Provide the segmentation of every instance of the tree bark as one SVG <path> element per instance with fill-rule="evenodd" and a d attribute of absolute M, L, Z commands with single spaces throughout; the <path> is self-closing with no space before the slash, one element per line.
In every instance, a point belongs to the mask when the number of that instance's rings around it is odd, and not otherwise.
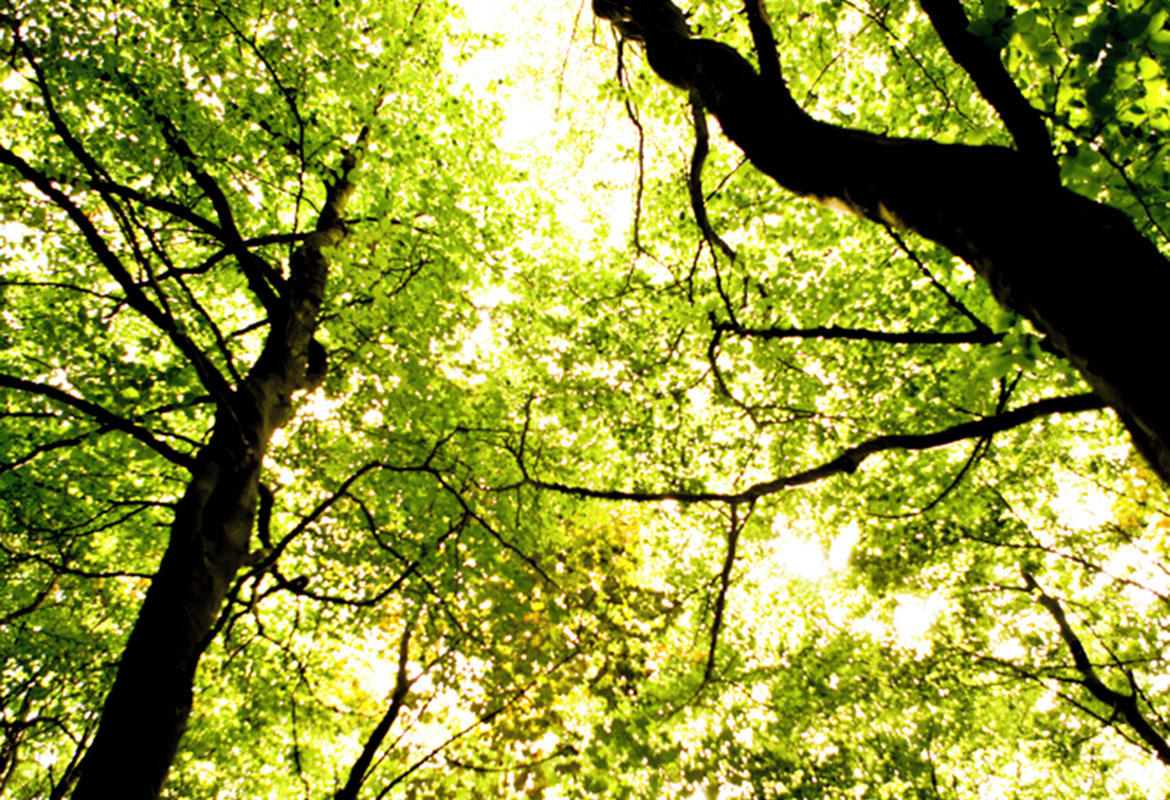
<path fill-rule="evenodd" d="M 190 481 L 176 509 L 168 546 L 121 657 L 113 686 L 106 699 L 95 739 L 82 763 L 74 800 L 145 800 L 158 797 L 191 712 L 194 676 L 200 658 L 210 642 L 212 628 L 232 582 L 247 555 L 256 512 L 261 464 L 273 433 L 292 416 L 292 394 L 319 379 L 314 337 L 329 266 L 322 249 L 338 243 L 344 236 L 341 214 L 350 193 L 348 178 L 355 160 L 347 155 L 338 181 L 330 188 L 315 230 L 292 255 L 289 281 L 282 286 L 279 301 L 271 306 L 269 334 L 260 355 L 244 380 L 219 406 L 212 440 L 197 454 Z"/>
<path fill-rule="evenodd" d="M 945 145 L 923 140 L 892 138 L 823 123 L 808 116 L 793 99 L 774 65 L 763 77 L 734 49 L 719 42 L 692 37 L 682 12 L 669 0 L 595 0 L 595 13 L 614 22 L 626 36 L 643 42 L 650 67 L 668 83 L 696 94 L 753 164 L 785 188 L 877 222 L 915 231 L 967 261 L 984 278 L 1000 304 L 1025 316 L 1065 354 L 1097 394 L 1117 412 L 1141 452 L 1164 481 L 1170 482 L 1170 406 L 1157 388 L 1156 374 L 1164 372 L 1146 354 L 1159 352 L 1166 340 L 1163 318 L 1170 293 L 1170 264 L 1121 211 L 1092 201 L 1058 185 L 1043 160 L 1001 147 Z M 765 52 L 760 58 L 765 67 L 772 63 Z"/>

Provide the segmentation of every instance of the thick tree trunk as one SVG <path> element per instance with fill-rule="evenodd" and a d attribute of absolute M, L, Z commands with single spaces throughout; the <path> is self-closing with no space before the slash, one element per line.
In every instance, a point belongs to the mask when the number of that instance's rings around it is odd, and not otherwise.
<path fill-rule="evenodd" d="M 924 140 L 894 139 L 814 121 L 797 106 L 778 75 L 762 77 L 738 52 L 721 43 L 692 37 L 682 13 L 670 0 L 603 0 L 593 4 L 596 11 L 645 44 L 649 64 L 665 81 L 696 94 L 754 165 L 788 190 L 825 201 L 875 221 L 909 229 L 944 246 L 973 266 L 1004 306 L 1029 318 L 1071 361 L 1098 395 L 1117 411 L 1139 449 L 1163 479 L 1170 483 L 1170 407 L 1157 388 L 1157 357 L 1167 340 L 1163 318 L 1170 293 L 1170 264 L 1121 212 L 1077 195 L 1053 182 L 1049 166 L 1005 148 L 938 144 Z"/>
<path fill-rule="evenodd" d="M 260 357 L 231 397 L 221 400 L 213 436 L 197 457 L 189 485 L 177 506 L 168 546 L 126 645 L 93 742 L 82 763 L 74 800 L 147 800 L 158 796 L 182 737 L 191 709 L 194 677 L 198 662 L 210 641 L 211 630 L 231 584 L 248 552 L 258 497 L 260 468 L 272 435 L 291 416 L 293 393 L 314 383 L 323 367 L 313 340 L 329 265 L 321 250 L 336 243 L 345 235 L 341 215 L 351 187 L 344 177 L 331 188 L 315 230 L 291 258 L 289 280 L 281 286 L 280 306 L 270 308 L 270 330 Z M 355 165 L 347 155 L 341 175 L 348 175 Z"/>
<path fill-rule="evenodd" d="M 84 761 L 74 798 L 121 798 L 146 800 L 158 795 L 186 725 L 192 702 L 192 686 L 196 665 L 206 645 L 206 639 L 233 578 L 247 552 L 257 496 L 259 463 L 222 445 L 217 434 L 197 462 L 196 473 L 176 509 L 169 545 L 147 594 L 134 629 L 122 655 L 114 685 L 106 700 L 98 733 Z"/>

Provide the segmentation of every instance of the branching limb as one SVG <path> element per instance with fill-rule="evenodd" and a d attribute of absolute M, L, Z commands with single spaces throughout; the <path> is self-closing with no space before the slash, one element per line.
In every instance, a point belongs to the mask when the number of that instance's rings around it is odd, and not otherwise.
<path fill-rule="evenodd" d="M 1058 169 L 1047 130 L 1040 114 L 1030 104 L 1010 77 L 997 52 L 987 47 L 981 38 L 968 32 L 969 21 L 959 0 L 921 0 L 921 5 L 950 55 L 972 78 L 980 92 L 996 111 L 1010 132 L 1019 150 L 1052 180 L 1056 182 Z"/>
<path fill-rule="evenodd" d="M 1060 601 L 1044 592 L 1032 574 L 1025 571 L 1023 576 L 1029 590 L 1036 595 L 1037 602 L 1047 610 L 1058 626 L 1061 636 L 1072 655 L 1075 667 L 1080 676 L 1078 682 L 1097 700 L 1114 710 L 1153 751 L 1163 763 L 1170 765 L 1170 746 L 1163 735 L 1156 730 L 1139 708 L 1136 694 L 1126 694 L 1112 689 L 1101 680 L 1083 644 L 1069 622 Z"/>
<path fill-rule="evenodd" d="M 695 142 L 688 179 L 688 188 L 693 214 L 707 244 L 711 250 L 715 273 L 716 287 L 726 311 L 734 324 L 736 320 L 734 308 L 722 282 L 716 249 L 723 253 L 730 262 L 734 263 L 738 259 L 735 251 L 713 229 L 708 218 L 702 186 L 702 172 L 709 149 L 709 133 L 706 121 L 706 114 L 700 97 L 697 91 L 692 91 L 690 99 L 695 137 Z"/>
<path fill-rule="evenodd" d="M 99 428 L 74 437 L 44 443 L 36 446 L 23 455 L 7 462 L 0 462 L 0 474 L 20 467 L 32 461 L 41 455 L 55 450 L 79 445 L 91 436 L 102 433 L 105 428 Z"/>
<path fill-rule="evenodd" d="M 744 9 L 747 16 L 761 76 L 765 82 L 787 93 L 782 75 L 776 44 L 764 5 L 764 0 L 744 0 Z"/>
<path fill-rule="evenodd" d="M 688 188 L 693 213 L 707 243 L 713 250 L 717 249 L 725 255 L 729 261 L 734 262 L 737 257 L 735 251 L 712 228 L 707 214 L 702 186 L 702 173 L 706 158 L 709 153 L 709 132 L 706 120 L 706 113 L 698 93 L 692 92 L 690 99 L 695 140 L 689 173 Z"/>
<path fill-rule="evenodd" d="M 544 674 L 539 675 L 520 687 L 499 705 L 481 716 L 430 750 L 404 771 L 388 782 L 381 792 L 376 796 L 376 800 L 382 800 L 398 785 L 412 774 L 429 762 L 450 745 L 480 726 L 489 723 L 509 708 L 521 701 L 541 680 L 553 674 L 565 664 L 578 656 L 581 651 L 575 648 L 547 669 Z"/>
<path fill-rule="evenodd" d="M 126 570 L 108 570 L 100 571 L 88 570 L 70 566 L 67 562 L 70 557 L 65 554 L 61 554 L 62 561 L 55 561 L 36 552 L 19 552 L 1 544 L 0 551 L 15 561 L 30 561 L 40 564 L 45 567 L 57 576 L 68 575 L 86 579 L 96 579 L 127 578 L 148 580 L 153 577 L 153 573 L 141 572 Z"/>
<path fill-rule="evenodd" d="M 854 472 L 866 458 L 874 454 L 891 450 L 927 450 L 968 439 L 986 437 L 1056 413 L 1076 413 L 1104 408 L 1106 404 L 1093 393 L 1044 399 L 1003 413 L 956 425 L 928 434 L 901 434 L 878 436 L 848 449 L 836 458 L 820 465 L 769 481 L 755 484 L 737 493 L 701 491 L 640 491 L 595 489 L 528 477 L 522 484 L 573 496 L 615 501 L 656 502 L 671 500 L 681 503 L 748 503 L 785 489 L 817 482 L 839 474 Z"/>
<path fill-rule="evenodd" d="M 0 146 L 0 164 L 11 167 L 68 216 L 100 263 L 118 283 L 126 295 L 127 304 L 143 315 L 170 339 L 196 369 L 205 388 L 219 400 L 225 400 L 233 394 L 230 386 L 211 361 L 186 334 L 182 332 L 171 318 L 147 297 L 120 259 L 110 248 L 93 223 L 79 207 L 44 174 L 8 148 Z"/>
<path fill-rule="evenodd" d="M 990 446 L 991 436 L 978 439 L 970 455 L 948 485 L 937 495 L 925 505 L 912 511 L 898 514 L 875 514 L 876 517 L 890 519 L 901 519 L 919 516 L 928 512 L 937 506 L 959 486 L 966 475 L 988 450 Z"/>
<path fill-rule="evenodd" d="M 277 292 L 283 290 L 283 279 L 267 264 L 248 249 L 236 225 L 230 202 L 216 180 L 200 166 L 199 159 L 179 131 L 174 122 L 159 110 L 158 105 L 150 101 L 143 89 L 135 84 L 125 75 L 118 74 L 113 76 L 153 119 L 167 146 L 181 161 L 190 177 L 211 203 L 221 230 L 221 240 L 234 254 L 253 294 L 270 313 L 279 308 Z"/>
<path fill-rule="evenodd" d="M 125 432 L 161 455 L 169 461 L 190 470 L 194 468 L 194 458 L 179 452 L 165 443 L 158 440 L 149 430 L 106 409 L 55 387 L 26 380 L 18 377 L 0 374 L 0 386 L 41 396 L 79 411 L 98 422 L 110 428 Z"/>
<path fill-rule="evenodd" d="M 407 670 L 410 640 L 417 616 L 406 622 L 400 638 L 396 682 L 386 711 L 376 727 L 367 738 L 361 753 L 351 768 L 346 784 L 334 795 L 334 800 L 356 800 L 359 792 L 369 772 L 371 764 L 378 749 L 399 715 L 412 682 L 408 677 Z"/>

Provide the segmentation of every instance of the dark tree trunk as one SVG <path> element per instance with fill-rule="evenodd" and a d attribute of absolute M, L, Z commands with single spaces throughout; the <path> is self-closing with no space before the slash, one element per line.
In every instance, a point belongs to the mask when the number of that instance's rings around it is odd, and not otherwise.
<path fill-rule="evenodd" d="M 344 177 L 330 191 L 315 230 L 292 255 L 289 280 L 281 284 L 279 301 L 269 308 L 270 322 L 268 337 L 258 360 L 231 396 L 220 400 L 213 437 L 197 456 L 190 482 L 176 509 L 167 548 L 126 645 L 92 745 L 82 763 L 74 800 L 145 800 L 158 797 L 186 726 L 191 709 L 194 677 L 198 662 L 210 641 L 213 626 L 233 580 L 248 553 L 257 504 L 261 465 L 273 432 L 287 421 L 292 411 L 291 395 L 320 378 L 319 347 L 313 340 L 329 265 L 321 249 L 338 243 L 345 233 L 340 218 L 351 187 Z M 351 172 L 354 160 L 347 156 L 341 175 Z"/>
<path fill-rule="evenodd" d="M 665 81 L 696 94 L 753 164 L 787 190 L 826 201 L 872 220 L 913 231 L 944 246 L 973 266 L 1004 306 L 1025 316 L 1055 343 L 1103 400 L 1117 411 L 1139 449 L 1163 479 L 1170 483 L 1170 406 L 1157 388 L 1158 359 L 1166 338 L 1163 316 L 1170 293 L 1170 264 L 1122 212 L 1079 196 L 1054 182 L 1050 162 L 1003 148 L 944 145 L 922 140 L 889 138 L 814 121 L 797 106 L 775 67 L 768 71 L 767 54 L 762 55 L 763 76 L 735 50 L 718 42 L 692 37 L 683 15 L 670 0 L 598 0 L 595 11 L 644 44 L 649 64 Z"/>
<path fill-rule="evenodd" d="M 206 639 L 233 578 L 247 552 L 258 490 L 258 461 L 225 447 L 218 432 L 199 458 L 194 476 L 176 510 L 168 547 L 146 597 L 132 633 L 124 649 L 113 688 L 106 699 L 98 733 L 83 763 L 74 798 L 156 798 L 186 726 L 191 707 L 194 672 L 206 644 Z"/>

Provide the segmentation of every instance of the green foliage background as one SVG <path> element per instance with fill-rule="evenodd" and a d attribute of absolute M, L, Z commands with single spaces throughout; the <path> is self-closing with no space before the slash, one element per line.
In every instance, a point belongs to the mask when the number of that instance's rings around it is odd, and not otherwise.
<path fill-rule="evenodd" d="M 466 75 L 510 42 L 472 33 L 444 3 L 6 2 L 1 42 L 10 71 L 0 109 L 0 144 L 44 173 L 82 209 L 111 248 L 153 265 L 134 280 L 167 298 L 177 323 L 224 372 L 240 372 L 259 351 L 265 315 L 220 244 L 165 208 L 126 197 L 121 218 L 51 119 L 56 114 L 111 182 L 204 214 L 209 204 L 160 130 L 164 116 L 193 144 L 200 167 L 228 192 L 240 231 L 275 265 L 311 224 L 327 177 L 363 127 L 370 129 L 344 244 L 335 249 L 321 335 L 330 372 L 273 442 L 264 478 L 274 501 L 254 547 L 280 555 L 273 567 L 242 572 L 197 677 L 195 713 L 167 786 L 167 797 L 323 797 L 337 790 L 389 701 L 406 632 L 410 689 L 361 796 L 451 797 L 1161 797 L 1168 784 L 1150 749 L 1085 689 L 1057 625 L 1026 586 L 1024 573 L 1061 601 L 1107 686 L 1137 695 L 1144 714 L 1166 736 L 1169 501 L 1107 412 L 1050 418 L 980 441 L 872 457 L 859 471 L 743 504 L 685 502 L 688 492 L 728 492 L 820 465 L 876 435 L 931 432 L 1085 386 L 1022 319 L 1001 311 L 967 267 L 936 246 L 819 207 L 778 190 L 714 132 L 702 182 L 712 226 L 737 252 L 734 261 L 714 252 L 694 223 L 686 183 L 693 134 L 685 98 L 659 84 L 628 42 L 618 82 L 609 29 L 534 5 L 525 35 L 553 43 L 561 61 L 533 50 L 504 86 L 469 90 Z M 92 734 L 121 649 L 162 550 L 184 472 L 114 426 L 5 383 L 0 428 L 0 787 L 14 799 L 63 792 Z M 127 304 L 70 219 L 8 168 L 0 192 L 0 373 L 83 397 L 186 453 L 208 439 L 213 421 L 193 365 Z M 986 38 L 1049 126 L 1066 186 L 1121 208 L 1167 253 L 1168 23 L 1161 2 L 967 3 L 972 33 Z M 971 144 L 1008 143 L 1004 129 L 910 3 L 767 3 L 792 92 L 817 118 L 876 132 Z M 500 134 L 510 97 L 558 93 L 554 149 Z M 737 4 L 708 2 L 692 9 L 696 29 L 751 52 Z M 980 324 L 994 342 L 904 344 L 834 337 L 830 329 L 960 334 Z M 612 502 L 550 487 L 681 495 L 682 501 Z M 718 330 L 726 324 L 793 332 L 775 340 Z M 806 564 L 810 547 L 835 552 L 831 569 Z"/>

